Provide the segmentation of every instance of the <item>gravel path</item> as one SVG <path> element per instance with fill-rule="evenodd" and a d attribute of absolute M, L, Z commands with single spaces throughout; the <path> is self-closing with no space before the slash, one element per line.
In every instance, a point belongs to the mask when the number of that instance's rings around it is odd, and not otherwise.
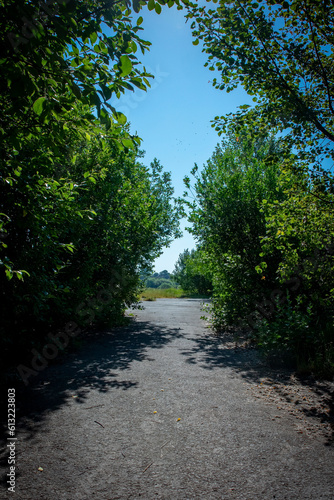
<path fill-rule="evenodd" d="M 0 497 L 24 500 L 39 500 L 194 499 L 281 500 L 334 499 L 334 447 L 332 443 L 333 384 L 300 382 L 287 372 L 269 370 L 260 362 L 255 350 L 236 344 L 228 336 L 220 338 L 213 335 L 202 320 L 199 300 L 161 299 L 154 302 L 146 302 L 144 311 L 135 311 L 136 320 L 129 326 L 101 334 L 93 334 L 82 348 L 40 374 L 37 380 L 18 397 L 19 423 L 17 449 L 17 473 L 15 494 L 0 490 Z"/>

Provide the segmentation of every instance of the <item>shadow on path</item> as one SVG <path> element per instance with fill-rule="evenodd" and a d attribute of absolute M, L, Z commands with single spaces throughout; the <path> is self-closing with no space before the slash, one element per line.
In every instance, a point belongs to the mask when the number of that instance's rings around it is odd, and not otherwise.
<path fill-rule="evenodd" d="M 209 370 L 229 368 L 234 370 L 245 380 L 259 387 L 259 393 L 269 399 L 273 392 L 286 404 L 293 405 L 307 418 L 314 419 L 319 423 L 324 424 L 330 429 L 325 445 L 334 445 L 334 392 L 333 383 L 315 379 L 311 376 L 297 376 L 293 371 L 282 366 L 276 369 L 269 366 L 261 357 L 257 349 L 249 345 L 245 337 L 239 338 L 228 332 L 218 335 L 212 334 L 206 337 L 194 338 L 192 347 L 182 351 L 187 363 L 200 365 L 202 369 Z M 305 394 L 312 394 L 318 404 L 310 404 L 306 396 L 300 395 L 296 397 L 293 392 L 298 384 L 306 390 Z"/>
<path fill-rule="evenodd" d="M 126 390 L 138 386 L 137 380 L 126 379 L 122 376 L 134 361 L 150 360 L 146 348 L 161 349 L 176 338 L 182 336 L 179 329 L 173 329 L 157 326 L 149 322 L 139 321 L 133 322 L 128 326 L 116 328 L 109 332 L 90 334 L 82 347 L 76 352 L 64 357 L 56 363 L 38 374 L 27 388 L 18 388 L 16 392 L 16 432 L 20 439 L 32 439 L 37 432 L 42 432 L 45 420 L 49 414 L 69 404 L 74 404 L 71 396 L 75 394 L 75 403 L 79 405 L 85 405 L 88 394 L 94 389 L 105 394 L 112 389 Z M 2 439 L 3 451 L 0 457 L 0 467 L 8 470 L 8 455 L 6 447 L 7 442 L 6 421 L 3 425 Z"/>

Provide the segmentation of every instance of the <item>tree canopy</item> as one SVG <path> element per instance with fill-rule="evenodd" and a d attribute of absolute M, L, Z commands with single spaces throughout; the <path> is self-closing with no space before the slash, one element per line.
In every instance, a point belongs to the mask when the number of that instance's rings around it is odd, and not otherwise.
<path fill-rule="evenodd" d="M 269 286 L 268 279 L 265 284 L 255 269 L 260 262 L 259 255 L 261 251 L 260 237 L 265 233 L 265 213 L 262 209 L 262 200 L 274 201 L 283 199 L 283 192 L 279 188 L 278 179 L 282 146 L 275 138 L 267 135 L 250 140 L 247 136 L 247 131 L 237 137 L 231 131 L 226 139 L 221 142 L 200 173 L 195 166 L 192 173 L 196 181 L 192 188 L 189 177 L 185 179 L 186 186 L 194 191 L 196 201 L 189 203 L 190 213 L 189 220 L 192 224 L 191 230 L 201 248 L 206 254 L 207 265 L 212 274 L 215 310 L 214 309 L 215 324 L 219 326 L 240 320 L 254 309 L 254 302 L 265 288 Z M 268 262 L 267 267 L 275 267 L 275 256 L 272 261 Z"/>
<path fill-rule="evenodd" d="M 213 6 L 200 6 L 196 3 L 187 5 L 195 46 L 201 42 L 208 59 L 205 66 L 221 75 L 213 79 L 213 86 L 229 93 L 241 85 L 253 98 L 254 106 L 241 104 L 236 112 L 214 118 L 213 125 L 220 134 L 225 134 L 224 139 L 200 174 L 193 170 L 197 182 L 192 188 L 189 177 L 185 179 L 186 187 L 195 189 L 195 203 L 189 203 L 192 230 L 202 248 L 206 251 L 213 276 L 213 322 L 218 327 L 229 324 L 247 325 L 257 330 L 253 337 L 266 351 L 287 352 L 296 360 L 328 374 L 333 374 L 333 240 L 333 174 L 330 170 L 334 165 L 334 39 L 333 35 L 334 7 L 331 2 L 314 0 L 247 0 L 227 1 L 221 0 Z"/>
<path fill-rule="evenodd" d="M 42 342 L 48 329 L 63 328 L 67 320 L 85 327 L 95 323 L 114 324 L 121 320 L 126 307 L 137 301 L 141 273 L 151 270 L 152 262 L 170 241 L 181 234 L 178 228 L 182 210 L 174 199 L 170 176 L 155 158 L 150 167 L 141 164 L 140 137 L 131 135 L 126 117 L 109 104 L 110 98 L 136 88 L 147 89 L 151 76 L 141 64 L 138 55 L 149 48 L 151 43 L 140 38 L 142 16 L 133 22 L 131 8 L 137 12 L 146 3 L 102 0 L 60 0 L 55 2 L 31 0 L 0 1 L 0 67 L 1 71 L 0 94 L 1 115 L 0 120 L 1 164 L 0 173 L 0 275 L 1 349 L 5 359 L 18 356 L 20 349 L 26 356 L 31 346 Z M 161 3 L 150 0 L 148 8 L 161 12 Z M 168 7 L 180 2 L 169 0 Z"/>
<path fill-rule="evenodd" d="M 181 287 L 185 291 L 202 295 L 210 295 L 212 291 L 212 275 L 209 269 L 207 255 L 199 248 L 190 251 L 187 249 L 182 252 L 177 259 L 173 273 L 173 278 Z"/>
<path fill-rule="evenodd" d="M 193 4 L 189 8 L 188 16 L 192 21 L 193 34 L 195 38 L 194 44 L 203 43 L 203 50 L 208 56 L 207 67 L 220 71 L 220 78 L 214 78 L 213 83 L 216 88 L 230 92 L 241 84 L 257 105 L 252 109 L 247 105 L 241 105 L 237 113 L 215 118 L 215 126 L 219 132 L 225 131 L 227 122 L 232 121 L 241 125 L 246 122 L 252 123 L 256 117 L 257 126 L 276 126 L 287 134 L 286 139 L 299 153 L 299 157 L 316 163 L 320 167 L 324 158 L 330 158 L 332 163 L 334 159 L 334 39 L 333 35 L 334 7 L 331 2 L 315 0 L 245 0 L 229 1 L 221 0 L 214 9 Z"/>
<path fill-rule="evenodd" d="M 257 341 L 266 353 L 292 358 L 295 362 L 332 377 L 333 371 L 333 318 L 334 313 L 333 272 L 334 268 L 333 251 L 334 236 L 333 219 L 330 204 L 333 200 L 333 194 L 324 185 L 320 197 L 318 182 L 311 182 L 307 169 L 300 166 L 296 170 L 286 168 L 286 146 L 283 140 L 267 134 L 261 137 L 258 133 L 251 137 L 247 127 L 242 131 L 231 130 L 199 173 L 196 166 L 192 171 L 195 181 L 192 186 L 190 178 L 185 178 L 185 184 L 193 193 L 195 201 L 189 201 L 191 229 L 202 255 L 202 266 L 212 275 L 212 322 L 216 329 L 224 329 L 228 326 L 251 329 L 253 340 Z M 176 270 L 187 278 L 188 251 L 179 257 Z"/>

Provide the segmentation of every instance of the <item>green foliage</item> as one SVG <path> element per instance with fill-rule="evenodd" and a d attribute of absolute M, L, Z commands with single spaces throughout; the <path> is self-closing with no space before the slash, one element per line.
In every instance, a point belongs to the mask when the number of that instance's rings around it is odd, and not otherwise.
<path fill-rule="evenodd" d="M 283 304 L 277 301 L 274 317 L 270 319 L 263 317 L 258 324 L 256 332 L 256 337 L 261 348 L 268 354 L 274 351 L 283 351 L 284 354 L 297 355 L 301 356 L 306 353 L 310 354 L 310 349 L 312 349 L 312 334 L 310 334 L 310 326 L 313 317 L 311 304 L 304 313 L 300 307 L 301 300 L 299 296 L 295 305 L 288 294 Z"/>
<path fill-rule="evenodd" d="M 320 296 L 323 303 L 333 301 L 333 266 L 334 226 L 332 206 L 334 196 L 330 189 L 320 191 L 318 183 L 313 182 L 307 177 L 307 172 L 295 174 L 286 168 L 282 173 L 279 180 L 281 188 L 285 192 L 286 199 L 280 203 L 267 203 L 266 208 L 267 213 L 266 224 L 266 233 L 262 239 L 263 259 L 273 251 L 280 252 L 280 261 L 278 272 L 281 282 L 288 280 L 294 275 L 298 275 L 302 279 L 304 292 L 310 295 L 310 299 L 320 303 Z"/>
<path fill-rule="evenodd" d="M 145 288 L 141 295 L 141 300 L 146 301 L 154 301 L 158 298 L 179 298 L 184 295 L 184 294 L 183 290 L 174 288 L 163 289 L 157 288 Z"/>
<path fill-rule="evenodd" d="M 173 283 L 167 270 L 163 270 L 162 272 L 158 273 L 154 273 L 153 275 L 149 276 L 143 280 L 147 288 L 153 288 L 166 289 L 171 288 L 173 287 Z"/>
<path fill-rule="evenodd" d="M 170 175 L 155 159 L 149 168 L 140 163 L 139 138 L 130 135 L 126 117 L 109 104 L 110 97 L 120 97 L 126 90 L 147 89 L 150 76 L 137 58 L 138 48 L 143 54 L 151 44 L 140 38 L 142 17 L 135 24 L 131 16 L 131 4 L 124 1 L 111 3 L 100 0 L 49 2 L 10 0 L 0 3 L 1 50 L 0 115 L 1 165 L 0 170 L 0 237 L 1 349 L 4 360 L 19 359 L 21 351 L 28 356 L 32 345 L 36 346 L 51 329 L 63 328 L 68 320 L 84 327 L 94 324 L 114 324 L 120 321 L 126 307 L 137 301 L 138 292 L 141 288 L 140 274 L 151 269 L 154 260 L 171 240 L 180 235 L 178 225 L 183 209 L 174 201 Z M 145 3 L 133 1 L 133 8 L 137 13 Z M 168 7 L 180 2 L 171 0 Z"/>
<path fill-rule="evenodd" d="M 119 95 L 133 84 L 143 88 L 149 84 L 146 71 L 140 67 L 135 55 L 137 44 L 143 52 L 151 45 L 139 37 L 140 25 L 132 26 L 127 5 L 122 2 L 111 5 L 102 1 L 94 2 L 87 0 L 80 2 L 68 1 L 50 4 L 21 0 L 0 3 L 1 84 L 0 91 L 1 116 L 0 121 L 1 155 L 0 183 L 1 201 L 0 231 L 4 238 L 9 236 L 8 227 L 16 218 L 28 217 L 18 228 L 11 246 L 15 247 L 17 239 L 27 237 L 21 230 L 29 219 L 31 211 L 39 211 L 42 228 L 40 238 L 50 251 L 50 258 L 54 257 L 57 266 L 57 253 L 73 249 L 69 243 L 60 242 L 52 245 L 57 228 L 67 217 L 67 203 L 78 195 L 71 178 L 72 165 L 75 161 L 71 146 L 101 133 L 101 123 L 108 131 L 109 140 L 113 140 L 120 150 L 138 145 L 139 139 L 131 137 L 123 125 L 127 119 L 107 103 L 112 94 Z M 27 269 L 17 267 L 18 259 L 13 263 L 5 251 L 0 264 L 5 267 L 7 277 L 23 279 Z M 112 30 L 112 36 L 107 36 L 107 30 L 102 30 L 102 24 Z M 98 181 L 92 174 L 87 180 L 92 183 Z M 50 227 L 54 237 L 49 238 L 46 227 Z M 82 214 L 76 213 L 75 217 L 87 217 L 87 210 Z M 57 201 L 54 211 L 51 205 L 56 197 Z M 62 175 L 53 175 L 61 169 Z M 133 68 L 128 72 L 130 60 Z M 34 189 L 36 196 L 31 196 Z"/>
<path fill-rule="evenodd" d="M 207 259 L 205 253 L 199 249 L 194 249 L 190 251 L 187 249 L 180 254 L 175 266 L 173 274 L 173 278 L 176 283 L 180 285 L 182 289 L 188 292 L 203 295 L 210 295 L 212 290 L 212 277 L 208 267 Z"/>
<path fill-rule="evenodd" d="M 295 297 L 292 302 L 297 309 L 308 318 L 308 340 L 303 343 L 295 344 L 296 352 L 299 357 L 304 354 L 308 361 L 312 354 L 314 358 L 326 358 L 329 352 L 333 353 L 334 333 L 334 226 L 332 204 L 334 200 L 331 186 L 319 186 L 318 178 L 314 183 L 305 171 L 301 176 L 301 169 L 297 175 L 286 168 L 279 178 L 281 187 L 284 191 L 286 198 L 282 203 L 267 203 L 266 232 L 261 241 L 262 249 L 261 258 L 265 261 L 274 253 L 280 255 L 276 274 L 279 282 L 283 284 L 289 281 L 294 281 Z M 314 313 L 311 317 L 308 313 L 311 307 Z M 303 339 L 301 333 L 299 337 Z"/>
<path fill-rule="evenodd" d="M 313 372 L 325 377 L 332 377 L 334 373 L 334 347 L 333 326 L 331 321 L 318 321 L 315 311 L 319 304 L 309 304 L 305 309 L 302 296 L 298 296 L 296 300 L 292 300 L 288 292 L 284 299 L 276 300 L 274 316 L 269 318 L 263 317 L 258 322 L 255 334 L 255 339 L 266 357 L 272 364 L 288 364 L 305 374 Z"/>
<path fill-rule="evenodd" d="M 260 238 L 265 232 L 265 214 L 262 208 L 262 200 L 281 200 L 283 196 L 278 184 L 280 149 L 280 142 L 269 136 L 258 137 L 253 140 L 244 132 L 236 136 L 231 130 L 228 138 L 221 143 L 199 176 L 194 170 L 196 181 L 194 188 L 196 195 L 196 202 L 190 205 L 191 210 L 189 219 L 192 224 L 192 232 L 207 255 L 207 259 L 213 282 L 214 321 L 216 325 L 237 321 L 253 310 L 255 297 L 268 287 L 268 281 L 262 280 L 255 269 L 259 262 L 259 255 L 261 251 Z M 275 266 L 275 255 L 266 265 L 270 268 Z"/>
<path fill-rule="evenodd" d="M 209 70 L 218 70 L 220 77 L 213 80 L 214 87 L 229 92 L 241 85 L 253 98 L 254 106 L 241 105 L 236 113 L 215 117 L 213 125 L 220 134 L 233 132 L 236 140 L 242 139 L 240 152 L 230 145 L 211 159 L 195 186 L 197 201 L 193 206 L 190 218 L 195 235 L 210 257 L 213 273 L 214 299 L 214 323 L 218 326 L 244 319 L 254 327 L 259 326 L 258 338 L 263 346 L 288 350 L 308 364 L 311 359 L 314 367 L 324 364 L 333 367 L 334 354 L 333 247 L 333 209 L 334 177 L 326 168 L 334 159 L 334 82 L 333 78 L 334 48 L 333 30 L 334 10 L 332 3 L 313 0 L 276 1 L 264 0 L 255 3 L 250 0 L 234 2 L 221 0 L 215 10 L 189 3 L 187 16 L 192 22 L 194 44 L 203 43 L 203 50 L 208 56 Z M 278 150 L 263 149 L 255 152 L 252 146 L 264 138 L 268 141 L 267 133 L 270 129 L 281 136 Z M 286 296 L 286 286 L 291 290 L 288 302 L 281 302 Z"/>
<path fill-rule="evenodd" d="M 80 325 L 87 326 L 92 323 L 113 324 L 118 321 L 127 306 L 136 301 L 141 284 L 140 273 L 148 269 L 163 247 L 179 235 L 178 222 L 182 213 L 173 202 L 170 176 L 155 159 L 149 169 L 138 161 L 139 148 L 126 151 L 118 150 L 111 131 L 92 135 L 90 142 L 78 141 L 58 156 L 58 168 L 56 172 L 46 158 L 53 153 L 35 141 L 17 155 L 22 167 L 19 177 L 13 185 L 2 185 L 2 211 L 11 215 L 4 219 L 3 231 L 6 243 L 1 250 L 1 259 L 8 278 L 8 262 L 13 269 L 25 269 L 27 277 L 23 281 L 1 277 L 1 296 L 2 337 L 8 349 L 29 341 L 33 329 L 63 327 L 66 321 L 75 321 Z M 34 333 L 35 342 L 39 336 Z"/>
<path fill-rule="evenodd" d="M 221 0 L 215 10 L 196 4 L 188 5 L 188 17 L 192 22 L 193 35 L 196 41 L 202 40 L 203 50 L 208 56 L 207 66 L 212 70 L 218 70 L 220 77 L 213 80 L 213 84 L 216 88 L 230 92 L 241 84 L 257 105 L 253 110 L 247 105 L 241 105 L 237 113 L 215 118 L 215 126 L 219 132 L 226 131 L 226 125 L 231 122 L 242 125 L 256 121 L 260 128 L 266 128 L 269 124 L 285 132 L 285 142 L 293 146 L 302 160 L 307 158 L 311 162 L 317 161 L 317 165 L 321 166 L 324 157 L 334 158 L 334 113 L 333 100 L 334 84 L 332 67 L 334 63 L 333 39 L 334 5 L 330 2 L 320 2 L 316 0 L 305 0 L 282 1 L 261 0 L 255 3 L 251 0 L 241 0 L 237 2 Z"/>
<path fill-rule="evenodd" d="M 325 184 L 312 176 L 302 164 L 295 168 L 293 157 L 287 162 L 288 154 L 282 140 L 257 135 L 253 140 L 239 130 L 235 136 L 232 129 L 228 136 L 218 148 L 199 176 L 194 168 L 196 201 L 189 204 L 193 233 L 206 253 L 213 278 L 213 324 L 217 329 L 233 323 L 252 327 L 255 338 L 264 351 L 272 356 L 275 351 L 295 364 L 311 367 L 319 372 L 321 361 L 326 362 L 326 375 L 333 374 L 334 330 L 333 326 L 334 308 L 333 280 L 334 274 L 334 231 L 332 211 L 333 195 L 331 181 Z M 190 188 L 190 181 L 186 178 L 186 185 Z"/>
<path fill-rule="evenodd" d="M 138 47 L 143 52 L 148 49 L 150 43 L 140 38 L 140 25 L 133 25 L 126 2 L 107 3 L 102 0 L 77 2 L 70 0 L 48 4 L 36 1 L 11 0 L 1 4 L 1 56 L 0 65 L 2 77 L 0 87 L 1 118 L 0 127 L 6 161 L 13 161 L 12 155 L 28 142 L 41 136 L 53 138 L 54 148 L 66 146 L 69 136 L 79 134 L 84 138 L 89 137 L 91 124 L 101 123 L 108 129 L 112 127 L 115 131 L 126 121 L 126 117 L 114 109 L 108 102 L 112 95 L 119 96 L 127 89 L 147 88 L 150 76 L 139 63 L 136 54 Z M 121 142 L 115 133 L 115 140 L 122 148 L 126 137 Z M 78 108 L 79 102 L 84 108 Z"/>
<path fill-rule="evenodd" d="M 166 289 L 154 288 L 146 288 L 141 294 L 140 300 L 147 301 L 154 301 L 160 298 L 180 298 L 178 299 L 187 298 L 202 298 L 202 294 L 192 293 L 194 292 L 185 291 L 180 288 L 170 288 Z"/>

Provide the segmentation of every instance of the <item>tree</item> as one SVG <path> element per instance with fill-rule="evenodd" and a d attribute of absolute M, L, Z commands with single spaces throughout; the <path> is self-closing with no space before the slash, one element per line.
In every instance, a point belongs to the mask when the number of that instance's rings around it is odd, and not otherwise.
<path fill-rule="evenodd" d="M 284 170 L 280 175 L 279 184 L 285 195 L 285 199 L 279 203 L 275 202 L 267 203 L 266 232 L 261 241 L 263 261 L 274 252 L 280 252 L 280 261 L 276 272 L 281 284 L 295 278 L 298 289 L 299 302 L 305 312 L 310 305 L 316 315 L 318 331 L 327 323 L 333 321 L 334 313 L 334 292 L 333 288 L 334 278 L 334 223 L 332 213 L 328 205 L 334 201 L 334 194 L 325 189 L 319 190 L 319 184 L 311 183 L 308 174 L 304 171 L 304 176 L 293 174 L 288 170 Z"/>
<path fill-rule="evenodd" d="M 48 330 L 60 327 L 69 320 L 85 326 L 95 323 L 114 324 L 121 318 L 126 307 L 136 301 L 140 273 L 148 270 L 165 245 L 179 235 L 178 222 L 182 213 L 174 202 L 170 174 L 165 172 L 156 159 L 148 169 L 140 163 L 139 138 L 130 135 L 126 117 L 109 104 L 110 98 L 136 88 L 147 90 L 150 76 L 137 58 L 139 50 L 144 53 L 151 44 L 140 38 L 142 16 L 134 24 L 131 15 L 131 4 L 124 0 L 62 0 L 51 2 L 40 0 L 0 1 L 0 66 L 2 78 L 0 84 L 0 139 L 1 143 L 0 188 L 0 243 L 1 345 L 5 358 L 21 349 L 28 352 L 31 342 L 38 343 Z M 161 4 L 150 0 L 148 8 L 161 12 Z M 133 8 L 137 13 L 145 3 L 133 0 Z M 169 0 L 168 5 L 180 4 L 178 0 Z"/>
<path fill-rule="evenodd" d="M 210 171 L 209 164 L 196 188 L 201 195 L 198 208 L 193 211 L 195 235 L 210 245 L 209 255 L 215 255 L 216 269 L 214 276 L 214 317 L 218 325 L 246 315 L 249 310 L 253 326 L 259 327 L 256 339 L 267 349 L 287 349 L 294 357 L 321 369 L 326 366 L 327 374 L 333 374 L 333 235 L 332 218 L 334 179 L 328 167 L 332 167 L 334 158 L 334 40 L 333 33 L 334 7 L 332 3 L 315 0 L 238 0 L 234 2 L 220 0 L 216 10 L 189 4 L 187 18 L 191 19 L 195 46 L 202 40 L 204 53 L 208 54 L 208 70 L 218 70 L 221 76 L 213 79 L 216 88 L 230 92 L 240 84 L 253 98 L 255 106 L 241 105 L 236 113 L 214 118 L 214 124 L 219 134 L 233 130 L 237 138 L 243 133 L 256 142 L 270 128 L 280 133 L 282 148 L 276 162 L 278 169 L 275 174 L 277 194 L 271 189 L 264 196 L 260 189 L 267 174 L 253 178 L 253 193 L 259 192 L 248 207 L 247 203 L 251 185 L 240 180 L 233 186 L 234 172 L 230 171 L 225 183 L 218 169 Z M 247 149 L 245 157 L 253 174 L 255 165 Z M 219 180 L 220 198 L 216 198 L 217 186 L 212 180 Z M 239 157 L 234 152 L 228 163 Z M 247 221 L 253 209 L 253 221 Z M 254 274 L 254 267 L 258 274 L 258 283 Z M 246 179 L 244 171 L 239 179 Z M 257 254 L 261 262 L 255 263 Z"/>
<path fill-rule="evenodd" d="M 274 137 L 268 136 L 249 138 L 247 129 L 237 135 L 231 129 L 228 136 L 218 147 L 199 175 L 196 168 L 192 172 L 197 181 L 192 189 L 189 178 L 185 179 L 187 188 L 195 190 L 195 203 L 189 203 L 190 211 L 189 220 L 192 224 L 191 231 L 206 254 L 212 276 L 213 287 L 214 321 L 216 326 L 234 323 L 244 318 L 253 311 L 257 300 L 272 286 L 271 280 L 258 275 L 256 268 L 260 263 L 261 244 L 259 238 L 265 234 L 265 211 L 262 204 L 263 198 L 272 201 L 282 199 L 284 195 L 278 184 L 282 146 Z M 268 270 L 277 269 L 278 262 L 275 253 L 266 263 Z"/>
<path fill-rule="evenodd" d="M 190 251 L 186 248 L 179 256 L 174 268 L 173 277 L 174 281 L 181 286 L 182 289 L 186 291 L 202 295 L 210 295 L 212 290 L 212 277 L 208 266 L 206 253 L 197 248 Z"/>
<path fill-rule="evenodd" d="M 159 273 L 159 277 L 164 279 L 169 280 L 170 278 L 170 273 L 166 270 L 164 270 Z"/>
<path fill-rule="evenodd" d="M 141 278 L 144 284 L 147 288 L 156 288 L 165 289 L 172 288 L 173 286 L 173 282 L 172 282 L 170 273 L 166 270 L 162 270 L 164 271 L 152 273 L 154 274 L 152 275 L 142 275 Z"/>
<path fill-rule="evenodd" d="M 334 159 L 334 81 L 332 68 L 334 64 L 333 35 L 334 7 L 331 2 L 314 0 L 261 0 L 255 3 L 251 0 L 225 1 L 221 0 L 215 10 L 193 4 L 189 8 L 188 17 L 193 21 L 192 26 L 196 44 L 203 41 L 203 51 L 208 54 L 207 67 L 220 71 L 221 79 L 215 78 L 212 83 L 216 88 L 230 92 L 241 84 L 249 94 L 253 96 L 256 106 L 252 109 L 247 105 L 240 106 L 237 113 L 215 118 L 215 124 L 218 131 L 223 132 L 230 121 L 241 124 L 257 122 L 257 126 L 267 127 L 269 123 L 285 132 L 287 142 L 298 150 L 300 160 L 307 159 L 320 168 L 325 157 Z"/>
<path fill-rule="evenodd" d="M 125 118 L 109 105 L 108 101 L 112 95 L 118 96 L 127 89 L 138 87 L 144 90 L 149 85 L 147 72 L 140 65 L 135 54 L 139 47 L 143 53 L 151 44 L 141 39 L 138 34 L 142 18 L 138 19 L 136 26 L 132 26 L 131 19 L 127 16 L 130 12 L 125 2 L 106 2 L 102 0 L 77 2 L 70 0 L 48 3 L 37 1 L 18 0 L 1 3 L 1 71 L 3 77 L 1 81 L 1 106 L 2 110 L 0 125 L 8 156 L 13 146 L 18 150 L 23 142 L 41 134 L 46 136 L 52 131 L 54 144 L 64 141 L 70 132 L 88 134 L 88 124 L 96 122 L 96 118 L 90 111 L 95 106 L 98 119 L 109 128 L 125 122 Z M 77 108 L 79 102 L 88 107 L 75 114 L 69 111 Z"/>
<path fill-rule="evenodd" d="M 29 147 L 36 142 L 39 149 L 43 149 L 43 156 L 49 170 L 57 171 L 64 150 L 70 150 L 70 145 L 80 139 L 87 140 L 96 133 L 100 134 L 100 124 L 108 130 L 109 140 L 113 140 L 120 150 L 138 146 L 140 138 L 130 136 L 129 131 L 122 126 L 126 123 L 126 117 L 111 106 L 108 102 L 112 96 L 120 96 L 123 92 L 137 88 L 145 90 L 149 85 L 150 76 L 140 64 L 137 55 L 139 49 L 143 54 L 151 44 L 140 38 L 142 16 L 134 26 L 131 17 L 131 4 L 125 1 L 93 0 L 61 0 L 52 2 L 21 0 L 0 2 L 0 49 L 1 53 L 0 66 L 2 78 L 0 84 L 0 129 L 1 153 L 0 200 L 7 196 L 8 187 L 16 184 L 22 168 L 21 152 L 33 149 Z M 0 207 L 0 231 L 4 237 L 12 216 Z M 3 258 L 0 265 L 8 271 L 21 279 L 23 271 L 14 267 L 9 260 Z M 161 13 L 161 5 L 151 0 L 149 8 L 155 8 L 157 13 Z M 133 8 L 137 13 L 144 4 L 133 0 Z M 167 5 L 179 4 L 178 0 L 170 0 Z M 29 168 L 27 161 L 23 167 Z"/>
<path fill-rule="evenodd" d="M 62 328 L 67 321 L 74 321 L 80 325 L 103 324 L 112 325 L 120 321 L 126 308 L 137 301 L 141 273 L 151 271 L 153 261 L 160 255 L 162 248 L 179 235 L 178 223 L 182 213 L 173 197 L 170 174 L 165 172 L 156 159 L 149 168 L 141 164 L 139 150 L 119 151 L 112 137 L 101 128 L 101 133 L 92 137 L 90 142 L 79 141 L 63 153 L 57 172 L 53 172 L 43 153 L 43 146 L 39 150 L 35 140 L 30 150 L 25 149 L 18 155 L 21 160 L 22 170 L 15 184 L 11 186 L 3 202 L 7 212 L 11 214 L 11 221 L 6 227 L 8 239 L 3 260 L 14 263 L 16 269 L 25 269 L 25 280 L 17 280 L 9 267 L 0 281 L 1 340 L 4 352 L 8 359 L 10 352 L 18 354 L 20 348 L 28 352 L 29 343 L 41 341 L 48 329 Z"/>
<path fill-rule="evenodd" d="M 333 292 L 334 264 L 333 254 L 334 236 L 333 216 L 329 207 L 334 200 L 331 185 L 310 179 L 307 167 L 299 165 L 297 169 L 289 168 L 286 163 L 287 152 L 282 141 L 269 136 L 260 139 L 259 134 L 251 141 L 247 130 L 234 136 L 232 129 L 228 138 L 219 146 L 200 174 L 193 170 L 196 180 L 194 187 L 190 186 L 190 179 L 186 179 L 186 186 L 195 192 L 196 202 L 189 203 L 193 234 L 205 252 L 213 278 L 213 324 L 217 328 L 233 325 L 251 327 L 254 337 L 266 354 L 274 354 L 294 362 L 304 369 L 314 370 L 323 375 L 332 376 L 334 368 L 333 338 L 334 298 Z"/>
<path fill-rule="evenodd" d="M 263 350 L 268 353 L 279 352 L 296 362 L 303 370 L 315 371 L 323 376 L 332 376 L 334 372 L 334 353 L 333 349 L 334 335 L 334 286 L 334 231 L 332 211 L 329 207 L 333 200 L 333 194 L 318 182 L 312 182 L 306 168 L 303 175 L 300 167 L 297 173 L 285 168 L 280 174 L 279 183 L 286 197 L 279 204 L 275 201 L 266 203 L 266 231 L 261 241 L 262 251 L 260 255 L 264 264 L 274 253 L 279 255 L 279 262 L 275 274 L 277 278 L 277 286 L 260 306 L 261 316 L 258 320 L 256 337 Z M 260 265 L 258 272 L 263 272 Z M 289 291 L 285 293 L 287 284 Z"/>

